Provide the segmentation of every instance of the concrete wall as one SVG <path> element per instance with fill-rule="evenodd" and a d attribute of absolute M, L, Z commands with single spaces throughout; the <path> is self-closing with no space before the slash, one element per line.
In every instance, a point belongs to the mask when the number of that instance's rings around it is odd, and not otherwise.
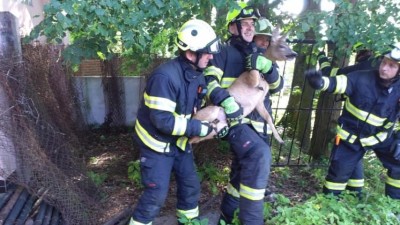
<path fill-rule="evenodd" d="M 81 76 L 72 78 L 76 89 L 79 94 L 79 98 L 81 103 L 83 115 L 87 121 L 87 125 L 93 125 L 97 126 L 101 125 L 105 122 L 106 112 L 107 112 L 106 105 L 107 93 L 104 93 L 102 81 L 103 77 L 99 76 Z M 123 108 L 125 109 L 125 121 L 122 121 L 123 124 L 129 126 L 133 126 L 136 119 L 137 112 L 144 88 L 145 84 L 144 77 L 120 77 L 117 79 L 122 79 L 123 89 L 122 93 L 124 93 L 122 97 L 125 104 Z"/>

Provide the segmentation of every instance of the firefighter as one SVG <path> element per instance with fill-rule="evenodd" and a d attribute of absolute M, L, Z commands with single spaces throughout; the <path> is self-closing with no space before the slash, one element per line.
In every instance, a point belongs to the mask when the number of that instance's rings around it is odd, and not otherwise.
<path fill-rule="evenodd" d="M 394 132 L 394 127 L 399 118 L 400 102 L 400 44 L 396 44 L 390 52 L 384 55 L 380 64 L 378 70 L 363 70 L 350 73 L 346 76 L 342 75 L 331 77 L 324 77 L 320 71 L 310 70 L 305 73 L 307 79 L 311 87 L 318 90 L 326 91 L 330 93 L 346 94 L 346 99 L 342 113 L 338 120 L 337 135 L 331 156 L 331 160 L 327 176 L 323 189 L 324 193 L 340 194 L 346 187 L 355 168 L 363 158 L 364 154 L 369 150 L 373 150 L 383 165 L 387 170 L 387 175 L 385 189 L 385 194 L 394 199 L 400 199 L 400 148 L 396 148 L 399 141 L 399 135 Z"/>
<path fill-rule="evenodd" d="M 151 224 L 153 220 L 158 214 L 167 197 L 171 173 L 174 170 L 177 184 L 177 215 L 185 217 L 192 220 L 197 218 L 199 214 L 198 204 L 200 192 L 200 182 L 195 169 L 192 148 L 188 142 L 188 138 L 195 136 L 207 136 L 214 128 L 207 122 L 191 119 L 196 110 L 201 106 L 201 102 L 206 92 L 206 86 L 203 71 L 215 53 L 219 53 L 219 40 L 211 26 L 202 20 L 192 19 L 182 25 L 177 34 L 176 43 L 179 49 L 179 56 L 161 65 L 153 71 L 146 84 L 143 100 L 139 109 L 135 126 L 135 138 L 140 148 L 140 163 L 142 183 L 144 187 L 144 191 L 138 202 L 131 219 L 130 225 L 136 225 Z"/>
<path fill-rule="evenodd" d="M 362 49 L 357 48 L 357 53 L 355 59 L 355 63 L 356 64 L 339 68 L 337 67 L 332 67 L 331 64 L 324 51 L 321 51 L 317 56 L 321 71 L 323 75 L 329 77 L 329 76 L 346 75 L 349 73 L 359 70 L 365 70 L 378 69 L 380 62 L 380 57 L 374 57 L 372 51 L 364 48 Z M 364 186 L 364 177 L 363 164 L 362 160 L 360 160 L 349 179 L 345 188 L 350 191 L 357 192 L 359 197 Z M 343 101 L 347 99 L 344 94 L 342 94 L 339 100 Z"/>
<path fill-rule="evenodd" d="M 267 185 L 270 171 L 271 161 L 271 153 L 270 148 L 266 140 L 257 133 L 255 126 L 258 125 L 262 133 L 265 127 L 264 122 L 254 121 L 252 116 L 243 118 L 242 113 L 242 109 L 229 94 L 226 89 L 234 82 L 237 77 L 245 71 L 254 69 L 262 72 L 264 77 L 270 82 L 276 82 L 280 77 L 270 61 L 257 51 L 259 50 L 253 41 L 255 29 L 255 23 L 260 16 L 257 10 L 249 6 L 245 2 L 239 3 L 240 9 L 235 9 L 228 12 L 227 17 L 227 24 L 230 36 L 220 53 L 215 55 L 212 61 L 212 66 L 205 74 L 206 80 L 208 84 L 208 90 L 207 94 L 214 105 L 220 105 L 225 109 L 230 127 L 228 135 L 224 138 L 230 143 L 230 149 L 233 155 L 231 167 L 230 180 L 227 187 L 227 191 L 224 195 L 221 205 L 221 215 L 220 219 L 227 223 L 231 223 L 236 209 L 240 209 L 238 216 L 241 224 L 250 225 L 263 225 L 263 206 L 265 189 Z"/>

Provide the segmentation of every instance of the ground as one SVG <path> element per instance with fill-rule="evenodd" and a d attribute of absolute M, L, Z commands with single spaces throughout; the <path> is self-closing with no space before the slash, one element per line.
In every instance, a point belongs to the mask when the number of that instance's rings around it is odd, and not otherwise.
<path fill-rule="evenodd" d="M 99 129 L 88 133 L 82 140 L 85 146 L 85 158 L 87 163 L 88 169 L 98 175 L 95 180 L 99 183 L 100 193 L 102 193 L 102 206 L 104 210 L 101 220 L 103 224 L 110 221 L 125 211 L 131 212 L 132 208 L 137 201 L 141 193 L 141 189 L 136 186 L 134 182 L 128 179 L 128 163 L 137 160 L 139 155 L 138 149 L 133 140 L 131 131 L 124 129 L 115 129 L 109 130 Z M 312 176 L 304 170 L 297 167 L 272 167 L 269 185 L 269 190 L 274 193 L 282 194 L 290 199 L 293 204 L 303 201 L 313 194 L 319 191 L 318 181 Z M 229 152 L 218 151 L 214 147 L 219 143 L 212 143 L 208 144 L 199 144 L 195 149 L 196 164 L 200 166 L 206 163 L 212 162 L 219 170 L 229 166 L 230 162 L 230 156 Z M 224 187 L 221 185 L 217 186 L 219 193 L 212 193 L 209 182 L 205 181 L 202 184 L 202 192 L 200 202 L 200 209 L 203 214 L 207 212 L 218 212 L 221 193 Z M 164 217 L 170 215 L 175 215 L 175 184 L 172 178 L 168 199 L 160 213 L 160 217 Z"/>

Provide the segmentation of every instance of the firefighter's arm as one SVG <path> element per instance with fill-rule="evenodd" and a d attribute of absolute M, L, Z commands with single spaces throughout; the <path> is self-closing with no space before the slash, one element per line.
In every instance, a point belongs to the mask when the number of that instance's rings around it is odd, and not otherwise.
<path fill-rule="evenodd" d="M 227 117 L 228 122 L 241 120 L 243 116 L 243 111 L 242 107 L 238 104 L 232 96 L 230 96 L 227 90 L 221 87 L 220 83 L 223 75 L 223 71 L 217 67 L 213 66 L 208 66 L 204 71 L 205 78 L 207 83 L 207 96 L 215 106 L 216 105 L 222 106 L 224 110 Z"/>
<path fill-rule="evenodd" d="M 283 79 L 279 74 L 278 67 L 276 63 L 273 63 L 272 66 L 271 70 L 268 73 L 264 74 L 263 75 L 265 79 L 269 85 L 269 93 L 272 94 L 276 93 L 282 90 L 284 84 L 284 80 Z"/>
<path fill-rule="evenodd" d="M 193 119 L 187 118 L 187 115 L 178 115 L 176 112 L 177 102 L 177 97 L 175 84 L 168 79 L 168 77 L 161 74 L 150 76 L 144 97 L 145 104 L 150 108 L 150 119 L 153 125 L 160 131 L 166 134 L 178 136 L 186 136 L 190 137 L 195 136 L 206 136 L 212 131 L 212 127 L 210 123 Z"/>

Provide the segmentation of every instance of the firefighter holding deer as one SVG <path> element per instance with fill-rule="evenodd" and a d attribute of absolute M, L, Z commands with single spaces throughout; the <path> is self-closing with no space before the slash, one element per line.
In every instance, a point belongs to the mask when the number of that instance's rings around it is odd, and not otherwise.
<path fill-rule="evenodd" d="M 257 70 L 272 82 L 276 82 L 280 77 L 275 68 L 273 67 L 272 62 L 259 53 L 257 47 L 253 41 L 255 30 L 255 22 L 261 17 L 257 10 L 246 5 L 246 3 L 239 3 L 240 9 L 235 9 L 230 11 L 227 16 L 227 24 L 229 32 L 231 35 L 226 45 L 224 45 L 219 54 L 216 54 L 211 62 L 213 66 L 209 67 L 205 71 L 206 80 L 208 84 L 208 96 L 212 103 L 223 107 L 227 116 L 228 122 L 230 126 L 229 132 L 225 138 L 230 144 L 231 151 L 233 155 L 230 178 L 227 189 L 222 201 L 221 208 L 221 219 L 228 223 L 232 222 L 235 210 L 239 208 L 239 219 L 242 224 L 249 225 L 260 225 L 264 224 L 263 219 L 264 195 L 268 180 L 271 163 L 271 153 L 270 148 L 266 140 L 261 137 L 257 132 L 251 121 L 251 117 L 242 117 L 243 110 L 226 89 L 244 72 L 252 70 Z"/>

